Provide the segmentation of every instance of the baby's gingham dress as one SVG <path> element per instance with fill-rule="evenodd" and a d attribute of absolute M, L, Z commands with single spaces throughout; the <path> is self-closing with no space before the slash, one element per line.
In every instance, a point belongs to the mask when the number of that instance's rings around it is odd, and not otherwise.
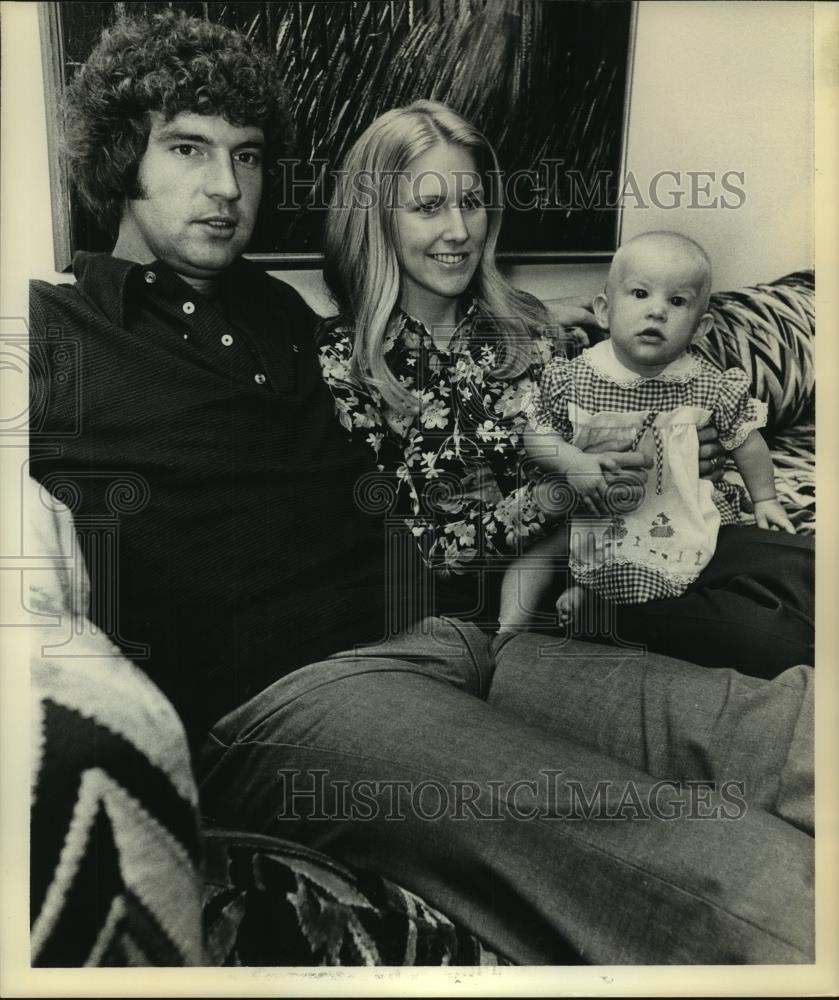
<path fill-rule="evenodd" d="M 685 354 L 656 376 L 648 379 L 626 368 L 617 358 L 608 339 L 569 361 L 557 359 L 547 365 L 530 417 L 536 428 L 550 429 L 581 449 L 597 450 L 598 442 L 625 441 L 653 459 L 642 505 L 627 511 L 626 491 L 614 486 L 606 494 L 611 514 L 606 517 L 575 512 L 569 524 L 569 567 L 574 578 L 614 603 L 631 604 L 681 595 L 696 579 L 714 554 L 719 526 L 739 521 L 742 492 L 736 485 L 725 482 L 715 485 L 698 477 L 698 429 L 710 423 L 717 428 L 722 446 L 731 451 L 743 443 L 752 431 L 766 425 L 766 405 L 750 396 L 748 376 L 740 369 L 719 370 L 695 355 Z"/>

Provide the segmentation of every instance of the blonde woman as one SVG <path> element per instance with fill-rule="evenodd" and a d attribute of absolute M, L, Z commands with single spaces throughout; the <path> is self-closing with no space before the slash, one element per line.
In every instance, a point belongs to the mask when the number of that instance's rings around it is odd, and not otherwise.
<path fill-rule="evenodd" d="M 348 430 L 371 446 L 394 480 L 406 524 L 422 544 L 425 556 L 447 576 L 471 569 L 480 555 L 505 554 L 539 532 L 552 511 L 522 469 L 522 431 L 541 367 L 560 348 L 559 326 L 538 300 L 514 288 L 501 274 L 494 259 L 502 217 L 501 174 L 492 148 L 477 129 L 444 105 L 420 100 L 407 108 L 391 110 L 376 120 L 349 151 L 330 209 L 326 230 L 327 278 L 341 315 L 323 334 L 321 358 L 324 374 L 336 398 L 339 416 Z M 564 326 L 576 326 L 594 319 L 584 305 L 564 304 Z M 638 465 L 641 457 L 623 455 L 625 465 Z M 427 485 L 441 487 L 430 498 Z"/>
<path fill-rule="evenodd" d="M 321 363 L 342 423 L 357 441 L 374 452 L 377 465 L 390 478 L 395 510 L 417 542 L 425 560 L 439 570 L 434 609 L 470 618 L 492 630 L 497 616 L 501 573 L 509 556 L 528 547 L 560 513 L 524 452 L 522 437 L 544 363 L 567 347 L 565 328 L 585 325 L 591 313 L 581 304 L 562 303 L 552 316 L 538 300 L 512 287 L 496 266 L 495 253 L 503 212 L 502 176 L 492 147 L 477 129 L 450 108 L 432 101 L 419 101 L 379 116 L 355 142 L 342 166 L 326 224 L 326 277 L 340 313 L 322 332 Z M 619 609 L 590 636 L 609 641 L 645 643 L 651 649 L 708 666 L 729 666 L 745 673 L 772 678 L 792 664 L 812 662 L 812 548 L 805 540 L 756 537 L 751 528 L 722 530 L 716 555 L 688 595 Z M 610 449 L 611 478 L 629 474 L 644 483 L 646 459 L 638 453 Z M 712 429 L 700 431 L 700 474 L 714 479 L 722 450 Z M 775 579 L 781 545 L 787 574 L 781 594 Z M 742 574 L 752 581 L 747 591 L 730 582 Z"/>

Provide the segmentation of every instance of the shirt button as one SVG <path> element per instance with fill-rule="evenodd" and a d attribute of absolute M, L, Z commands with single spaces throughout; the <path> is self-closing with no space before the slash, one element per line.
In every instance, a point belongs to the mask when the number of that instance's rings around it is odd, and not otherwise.
<path fill-rule="evenodd" d="M 254 380 L 257 384 L 261 385 L 266 382 L 266 376 L 262 373 L 258 373 L 254 375 Z"/>
<path fill-rule="evenodd" d="M 144 272 L 144 278 L 145 282 L 149 284 L 153 284 L 156 280 L 156 276 L 155 272 L 148 270 Z"/>
<path fill-rule="evenodd" d="M 183 304 L 182 309 L 185 314 L 189 315 L 193 314 L 195 310 L 195 306 L 193 302 L 188 301 Z"/>
<path fill-rule="evenodd" d="M 225 346 L 231 346 L 233 343 L 233 339 L 232 335 L 228 334 L 221 335 L 221 343 Z"/>

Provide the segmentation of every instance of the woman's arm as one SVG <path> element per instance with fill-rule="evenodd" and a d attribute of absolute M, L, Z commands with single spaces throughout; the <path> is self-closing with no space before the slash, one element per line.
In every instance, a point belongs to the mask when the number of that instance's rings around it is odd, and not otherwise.
<path fill-rule="evenodd" d="M 398 446 L 398 437 L 386 422 L 381 398 L 374 388 L 361 383 L 352 373 L 351 360 L 353 345 L 353 334 L 350 328 L 333 321 L 323 323 L 318 333 L 318 355 L 322 376 L 333 397 L 337 419 L 347 432 L 354 444 L 363 448 L 371 448 L 378 463 L 393 461 L 393 448 Z M 384 451 L 389 452 L 387 459 L 380 453 Z"/>

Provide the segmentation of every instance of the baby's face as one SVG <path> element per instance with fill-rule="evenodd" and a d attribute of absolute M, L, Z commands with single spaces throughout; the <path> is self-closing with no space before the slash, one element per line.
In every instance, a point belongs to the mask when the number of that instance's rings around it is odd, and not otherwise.
<path fill-rule="evenodd" d="M 707 294 L 705 270 L 692 253 L 670 243 L 664 244 L 642 239 L 636 246 L 629 247 L 614 264 L 607 283 L 607 294 L 596 297 L 595 310 L 600 326 L 608 327 L 616 356 L 629 369 L 645 376 L 654 376 L 683 354 L 692 342 L 706 333 L 714 319 L 706 312 Z"/>

